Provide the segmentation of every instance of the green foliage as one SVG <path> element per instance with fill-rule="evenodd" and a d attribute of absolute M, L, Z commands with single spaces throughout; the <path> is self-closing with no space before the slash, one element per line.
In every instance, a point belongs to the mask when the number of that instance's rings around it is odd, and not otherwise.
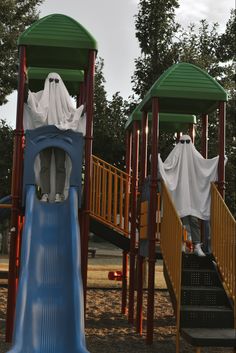
<path fill-rule="evenodd" d="M 135 19 L 136 35 L 140 45 L 141 53 L 140 57 L 135 60 L 135 71 L 132 78 L 133 90 L 141 99 L 147 91 L 163 72 L 177 60 L 178 52 L 178 47 L 173 39 L 179 27 L 179 26 L 175 21 L 175 9 L 179 7 L 177 0 L 140 0 L 139 5 L 139 12 Z"/>
<path fill-rule="evenodd" d="M 235 58 L 236 52 L 236 10 L 232 8 L 231 13 L 231 15 L 227 23 L 225 33 L 221 36 L 220 41 L 220 45 L 218 53 L 219 58 L 223 61 L 232 60 L 232 58 L 235 62 L 236 56 Z"/>
<path fill-rule="evenodd" d="M 111 101 L 108 100 L 104 85 L 105 83 L 103 72 L 104 63 L 103 59 L 99 58 L 96 64 L 95 75 L 94 105 L 94 130 L 93 153 L 100 158 L 118 167 L 122 167 L 124 163 L 125 147 L 125 141 L 124 143 L 125 133 L 124 128 L 126 120 L 125 107 L 126 107 L 125 102 L 118 92 L 114 94 Z"/>
<path fill-rule="evenodd" d="M 1 105 L 7 102 L 6 98 L 13 90 L 17 88 L 17 40 L 20 34 L 24 31 L 26 27 L 32 24 L 38 17 L 37 6 L 43 2 L 43 0 L 1 0 L 0 5 L 0 80 L 0 105 Z"/>
<path fill-rule="evenodd" d="M 1 198 L 10 194 L 11 188 L 11 178 L 12 166 L 13 144 L 13 131 L 11 127 L 7 125 L 7 124 L 4 120 L 0 120 L 0 156 L 1 154 L 0 163 L 0 198 Z"/>

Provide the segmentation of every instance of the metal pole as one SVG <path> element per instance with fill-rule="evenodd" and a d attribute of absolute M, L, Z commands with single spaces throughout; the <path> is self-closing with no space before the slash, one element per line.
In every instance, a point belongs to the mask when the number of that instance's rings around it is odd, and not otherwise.
<path fill-rule="evenodd" d="M 121 310 L 122 314 L 127 314 L 127 291 L 128 271 L 128 253 L 127 251 L 123 251 L 122 272 L 123 276 L 122 277 L 122 301 Z M 126 165 L 126 173 L 130 175 L 131 171 L 131 164 L 132 144 L 132 134 L 130 130 L 126 130 L 126 155 L 125 159 Z M 128 194 L 130 192 L 129 188 L 128 190 Z"/>
<path fill-rule="evenodd" d="M 18 93 L 17 104 L 16 125 L 16 129 L 14 133 L 13 165 L 12 180 L 12 201 L 11 224 L 10 254 L 9 261 L 8 295 L 7 307 L 6 330 L 6 341 L 11 343 L 13 330 L 16 299 L 17 287 L 18 269 L 17 264 L 19 237 L 20 236 L 18 228 L 18 219 L 21 209 L 22 187 L 23 154 L 22 137 L 23 139 L 23 121 L 24 99 L 25 73 L 26 73 L 26 50 L 24 46 L 20 46 L 19 51 L 19 59 L 20 61 L 18 79 Z"/>
<path fill-rule="evenodd" d="M 133 137 L 132 160 L 132 170 L 131 193 L 131 197 L 132 201 L 131 204 L 131 223 L 130 246 L 130 259 L 129 282 L 129 306 L 128 319 L 129 323 L 134 323 L 134 304 L 135 270 L 135 266 L 136 244 L 136 229 L 137 203 L 138 181 L 138 161 L 139 141 L 138 122 L 134 120 L 133 127 Z"/>
<path fill-rule="evenodd" d="M 201 144 L 202 142 L 201 148 L 201 152 L 202 156 L 206 159 L 208 156 L 208 116 L 207 114 L 203 114 L 202 117 L 202 139 Z"/>
<path fill-rule="evenodd" d="M 192 143 L 195 144 L 195 128 L 193 123 L 191 124 L 189 124 L 189 134 L 192 140 Z"/>
<path fill-rule="evenodd" d="M 143 319 L 142 315 L 143 305 L 143 258 L 144 257 L 139 254 L 138 253 L 137 266 L 138 273 L 137 278 L 137 305 L 136 326 L 136 330 L 141 336 L 142 334 L 142 323 Z M 143 112 L 142 121 L 141 133 L 142 139 L 141 150 L 140 173 L 140 190 L 142 189 L 145 179 L 147 175 L 147 145 L 148 123 L 148 114 L 145 112 Z M 140 248 L 140 238 L 139 240 L 139 250 Z"/>
<path fill-rule="evenodd" d="M 86 95 L 86 114 L 87 112 L 86 121 L 86 125 L 85 148 L 85 165 L 84 188 L 84 201 L 82 219 L 83 217 L 82 224 L 81 245 L 82 251 L 82 272 L 84 291 L 84 299 L 86 304 L 87 275 L 88 253 L 89 224 L 90 202 L 90 195 L 91 193 L 90 184 L 92 169 L 91 163 L 92 149 L 92 138 L 93 128 L 92 130 L 93 122 L 93 100 L 94 82 L 95 60 L 95 51 L 91 50 L 89 53 L 89 67 L 87 76 Z M 86 313 L 86 306 L 85 311 Z"/>
<path fill-rule="evenodd" d="M 148 263 L 149 267 L 148 276 L 148 292 L 147 315 L 147 329 L 146 344 L 152 344 L 153 340 L 153 330 L 154 308 L 154 301 L 155 279 L 155 263 L 156 259 L 155 252 L 155 239 L 157 227 L 156 221 L 157 203 L 157 183 L 158 153 L 159 131 L 159 109 L 158 98 L 154 97 L 152 100 L 152 148 L 151 169 L 150 192 L 150 199 L 149 222 L 149 232 L 148 236 L 149 242 L 149 256 Z"/>
<path fill-rule="evenodd" d="M 224 200 L 225 197 L 225 147 L 225 129 L 226 103 L 224 102 L 220 102 L 219 107 L 219 155 L 218 176 L 218 189 Z"/>

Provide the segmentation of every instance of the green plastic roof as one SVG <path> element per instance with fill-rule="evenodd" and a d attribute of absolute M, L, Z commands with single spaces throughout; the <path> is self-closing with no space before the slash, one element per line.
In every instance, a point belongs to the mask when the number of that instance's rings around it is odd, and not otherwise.
<path fill-rule="evenodd" d="M 188 115 L 181 114 L 161 113 L 160 112 L 159 119 L 159 128 L 164 131 L 170 131 L 174 132 L 183 131 L 187 130 L 189 128 L 189 124 L 196 124 L 196 117 L 197 116 L 188 114 Z M 142 113 L 139 109 L 139 104 L 130 116 L 125 126 L 125 129 L 129 128 L 134 120 L 141 121 L 142 119 Z M 152 117 L 152 113 L 148 113 L 148 120 L 151 121 Z"/>
<path fill-rule="evenodd" d="M 152 107 L 152 97 L 159 97 L 160 111 L 163 112 L 187 114 L 192 114 L 209 113 L 215 110 L 218 106 L 219 101 L 227 101 L 227 93 L 219 83 L 203 70 L 200 68 L 188 63 L 180 63 L 172 66 L 162 74 L 150 89 L 140 104 L 140 110 L 151 111 Z"/>
<path fill-rule="evenodd" d="M 96 41 L 84 27 L 72 18 L 61 14 L 53 14 L 42 18 L 35 22 L 27 29 L 22 33 L 18 40 L 18 45 L 25 45 L 27 53 L 27 66 L 52 67 L 61 67 L 71 69 L 85 69 L 88 65 L 88 54 L 89 50 L 97 50 L 97 45 Z"/>
<path fill-rule="evenodd" d="M 46 78 L 49 73 L 54 72 L 58 73 L 61 77 L 68 90 L 71 95 L 75 95 L 79 93 L 80 85 L 82 81 L 83 83 L 84 77 L 84 72 L 80 70 L 73 70 L 53 68 L 49 68 L 29 67 L 27 71 L 28 78 L 29 84 L 29 89 L 34 92 L 41 91 L 44 87 L 44 82 Z"/>

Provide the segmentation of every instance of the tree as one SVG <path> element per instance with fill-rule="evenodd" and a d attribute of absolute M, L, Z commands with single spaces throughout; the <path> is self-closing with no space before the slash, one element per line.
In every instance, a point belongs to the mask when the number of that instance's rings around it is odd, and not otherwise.
<path fill-rule="evenodd" d="M 96 62 L 95 71 L 94 97 L 94 122 L 93 126 L 94 130 L 93 151 L 94 154 L 103 159 L 105 158 L 105 145 L 107 138 L 107 121 L 108 111 L 107 104 L 108 106 L 107 94 L 105 88 L 105 79 L 103 74 L 104 62 L 103 58 L 99 58 Z"/>
<path fill-rule="evenodd" d="M 236 10 L 232 8 L 230 17 L 226 25 L 226 29 L 223 35 L 221 36 L 220 41 L 220 45 L 218 53 L 219 58 L 223 61 L 231 60 L 235 61 L 236 57 Z"/>
<path fill-rule="evenodd" d="M 107 98 L 107 94 L 105 88 L 105 79 L 103 74 L 104 62 L 103 58 L 98 58 L 95 69 L 95 78 L 94 101 L 94 130 L 93 153 L 100 158 L 105 160 L 107 162 L 120 167 L 124 164 L 125 144 L 124 140 L 125 136 L 124 128 L 126 120 L 126 103 L 118 92 L 114 94 L 110 102 Z"/>
<path fill-rule="evenodd" d="M 140 45 L 141 53 L 140 57 L 135 60 L 135 71 L 132 78 L 133 90 L 141 99 L 147 91 L 163 72 L 177 60 L 178 52 L 178 46 L 174 40 L 175 33 L 178 31 L 179 26 L 175 21 L 175 9 L 179 7 L 178 0 L 140 0 L 139 5 L 139 10 L 138 14 L 135 18 L 136 36 L 138 39 Z"/>
<path fill-rule="evenodd" d="M 44 1 L 42 0 L 2 0 L 0 3 L 0 73 L 0 105 L 1 105 L 7 102 L 6 98 L 13 90 L 17 88 L 17 40 L 20 34 L 24 31 L 26 27 L 32 24 L 38 17 L 37 7 Z"/>
<path fill-rule="evenodd" d="M 124 168 L 125 160 L 125 148 L 126 150 L 125 141 L 125 124 L 127 120 L 126 111 L 127 102 L 120 96 L 119 91 L 112 96 L 112 100 L 108 104 L 108 110 L 109 114 L 108 117 L 109 135 L 110 147 L 108 150 L 109 155 L 107 155 L 107 160 L 114 165 L 119 168 Z"/>
<path fill-rule="evenodd" d="M 0 161 L 0 199 L 5 196 L 9 195 L 11 190 L 11 179 L 12 165 L 13 143 L 13 131 L 11 127 L 7 125 L 7 124 L 4 120 L 0 120 L 0 152 L 1 156 Z"/>

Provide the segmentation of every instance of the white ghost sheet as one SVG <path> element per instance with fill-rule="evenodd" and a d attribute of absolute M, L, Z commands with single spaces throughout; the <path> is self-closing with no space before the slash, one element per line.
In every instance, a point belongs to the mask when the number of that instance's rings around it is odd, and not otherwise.
<path fill-rule="evenodd" d="M 69 94 L 59 74 L 55 73 L 50 73 L 47 77 L 44 84 L 44 90 L 37 92 L 33 92 L 29 91 L 27 102 L 24 106 L 24 115 L 23 120 L 24 130 L 34 129 L 46 125 L 53 125 L 62 130 L 66 130 L 70 129 L 77 132 L 81 132 L 85 136 L 86 128 L 86 114 L 83 115 L 84 105 L 82 105 L 76 109 L 73 105 Z M 55 197 L 55 182 L 56 174 L 54 153 L 52 154 L 50 177 L 50 193 L 49 197 L 50 201 L 53 201 Z M 72 168 L 70 159 L 67 155 L 65 160 L 66 178 L 64 192 L 65 197 L 68 196 L 71 167 Z M 35 177 L 35 181 L 37 185 L 41 186 L 40 175 L 40 171 L 41 167 L 40 162 L 40 158 L 38 155 L 34 163 Z"/>
<path fill-rule="evenodd" d="M 59 74 L 55 73 L 50 73 L 47 77 L 44 84 L 44 89 L 36 93 L 29 91 L 27 103 L 24 107 L 24 116 L 23 118 L 24 130 L 32 129 L 46 125 L 53 125 L 62 130 L 70 129 L 81 133 L 85 136 L 86 124 L 86 116 L 83 114 L 84 106 L 82 105 L 76 109 L 73 105 L 69 94 Z"/>
<path fill-rule="evenodd" d="M 205 159 L 196 149 L 188 135 L 183 135 L 179 140 L 189 141 L 189 143 L 181 143 L 181 141 L 176 145 L 164 162 L 163 162 L 159 154 L 158 161 L 159 171 L 171 194 L 173 202 L 180 217 L 191 215 L 195 216 L 203 220 L 208 220 L 210 217 L 210 190 L 211 182 L 217 181 L 218 175 L 218 166 L 219 156 L 209 159 Z"/>

